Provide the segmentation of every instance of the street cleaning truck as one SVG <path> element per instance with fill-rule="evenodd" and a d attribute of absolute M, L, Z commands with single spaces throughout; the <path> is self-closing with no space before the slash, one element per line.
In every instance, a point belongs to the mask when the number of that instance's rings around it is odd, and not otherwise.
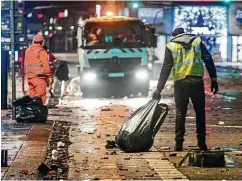
<path fill-rule="evenodd" d="M 78 57 L 80 64 L 81 88 L 84 97 L 99 97 L 114 96 L 137 95 L 148 96 L 149 86 L 150 69 L 152 65 L 151 56 L 149 49 L 156 47 L 156 38 L 154 29 L 146 25 L 139 19 L 135 18 L 120 16 L 104 16 L 102 17 L 95 17 L 84 20 L 80 20 L 78 24 L 77 38 L 78 40 Z"/>

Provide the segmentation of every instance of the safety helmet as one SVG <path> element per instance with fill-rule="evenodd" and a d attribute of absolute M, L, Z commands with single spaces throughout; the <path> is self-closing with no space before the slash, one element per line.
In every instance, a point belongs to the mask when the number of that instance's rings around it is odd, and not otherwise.
<path fill-rule="evenodd" d="M 34 36 L 33 41 L 34 42 L 43 42 L 44 40 L 43 36 L 39 34 L 38 34 Z"/>

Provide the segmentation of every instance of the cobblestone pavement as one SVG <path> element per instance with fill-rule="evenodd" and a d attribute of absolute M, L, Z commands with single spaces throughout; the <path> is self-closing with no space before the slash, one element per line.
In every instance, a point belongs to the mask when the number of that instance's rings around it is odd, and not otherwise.
<path fill-rule="evenodd" d="M 242 118 L 240 115 L 242 111 L 242 82 L 240 76 L 229 75 L 221 73 L 219 79 L 220 90 L 218 95 L 212 95 L 209 90 L 209 85 L 208 76 L 205 76 L 206 100 L 207 134 L 207 141 L 209 148 L 213 149 L 218 148 L 227 150 L 226 155 L 226 167 L 222 168 L 214 168 L 210 169 L 206 168 L 192 167 L 188 166 L 187 159 L 182 166 L 178 167 L 177 163 L 183 159 L 187 152 L 196 147 L 195 124 L 195 114 L 190 103 L 187 115 L 186 128 L 186 132 L 183 152 L 173 152 L 174 142 L 174 130 L 175 110 L 173 96 L 173 85 L 169 83 L 163 93 L 162 102 L 170 105 L 170 111 L 163 125 L 155 138 L 155 142 L 150 152 L 134 153 L 125 153 L 117 149 L 105 149 L 106 140 L 114 140 L 115 137 L 122 123 L 133 111 L 147 102 L 151 98 L 136 98 L 110 99 L 96 100 L 98 99 L 82 99 L 72 96 L 66 97 L 60 102 L 61 106 L 57 109 L 50 109 L 49 120 L 70 122 L 69 138 L 71 142 L 69 149 L 69 156 L 68 167 L 69 165 L 68 179 L 119 179 L 139 179 L 151 180 L 170 179 L 230 179 L 237 180 L 242 179 L 242 139 Z M 156 82 L 151 82 L 151 86 L 152 92 L 156 86 Z M 2 119 L 7 114 L 2 112 Z"/>

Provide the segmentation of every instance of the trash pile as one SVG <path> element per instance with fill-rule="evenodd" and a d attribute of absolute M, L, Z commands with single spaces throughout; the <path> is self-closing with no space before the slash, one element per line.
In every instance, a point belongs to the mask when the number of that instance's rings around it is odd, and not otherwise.
<path fill-rule="evenodd" d="M 157 104 L 160 102 L 156 100 L 151 100 L 146 104 L 135 111 L 123 124 L 118 134 L 115 139 L 116 144 L 117 144 L 122 151 L 128 152 L 132 152 L 149 151 L 149 149 L 153 146 L 154 138 L 160 128 L 168 113 L 169 109 L 169 107 L 165 104 Z"/>
<path fill-rule="evenodd" d="M 80 84 L 80 76 L 72 78 L 70 82 L 67 87 L 66 92 L 69 94 L 67 95 L 82 96 L 82 94 Z"/>
<path fill-rule="evenodd" d="M 46 180 L 54 180 L 67 179 L 68 175 L 68 167 L 67 162 L 70 157 L 68 155 L 68 148 L 71 143 L 70 143 L 69 139 L 69 135 L 70 123 L 64 122 L 58 122 L 60 121 L 54 123 L 52 134 L 49 140 L 49 144 L 47 152 L 46 161 L 39 166 L 38 171 L 39 179 Z"/>
<path fill-rule="evenodd" d="M 29 96 L 25 96 L 23 97 L 18 99 L 12 102 L 15 107 L 17 107 L 17 112 L 16 121 L 18 122 L 37 123 L 45 123 L 47 120 L 48 113 L 48 109 L 47 107 L 43 105 L 42 99 L 40 97 L 36 97 L 30 98 Z"/>

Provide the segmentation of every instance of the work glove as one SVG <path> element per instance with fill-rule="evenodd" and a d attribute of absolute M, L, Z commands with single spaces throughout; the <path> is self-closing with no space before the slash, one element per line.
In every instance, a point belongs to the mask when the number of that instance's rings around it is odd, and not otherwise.
<path fill-rule="evenodd" d="M 212 91 L 214 95 L 215 94 L 218 92 L 218 87 L 217 80 L 212 80 L 211 83 L 211 93 Z"/>
<path fill-rule="evenodd" d="M 53 77 L 49 77 L 48 80 L 49 85 L 52 85 L 53 83 Z"/>
<path fill-rule="evenodd" d="M 161 91 L 157 90 L 153 93 L 153 97 L 152 98 L 156 100 L 160 100 L 161 98 Z"/>

